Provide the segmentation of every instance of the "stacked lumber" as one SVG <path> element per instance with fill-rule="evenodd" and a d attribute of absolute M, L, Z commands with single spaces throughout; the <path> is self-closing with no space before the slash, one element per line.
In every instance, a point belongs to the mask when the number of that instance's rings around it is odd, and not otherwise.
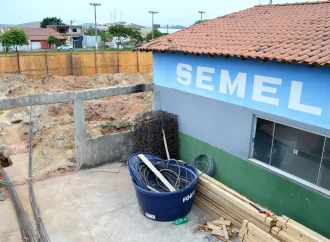
<path fill-rule="evenodd" d="M 220 217 L 220 219 L 218 219 L 211 221 L 204 220 L 200 220 L 200 222 L 194 229 L 194 231 L 200 231 L 206 233 L 207 235 L 211 234 L 216 240 L 220 241 L 230 241 L 229 239 L 234 239 L 239 231 L 236 229 L 232 227 L 232 222 L 223 218 L 224 217 Z"/>
<path fill-rule="evenodd" d="M 195 204 L 206 213 L 210 215 L 214 218 L 224 217 L 232 222 L 233 225 L 241 229 L 239 234 L 241 241 L 254 241 L 258 242 L 269 241 L 296 242 L 330 242 L 330 240 L 293 220 L 285 216 L 279 217 L 262 207 L 254 203 L 250 200 L 216 180 L 204 174 L 200 176 L 199 181 L 196 187 L 196 191 L 194 201 Z M 261 211 L 265 211 L 270 214 L 259 213 L 258 209 Z M 199 227 L 202 229 L 206 227 Z M 257 210 L 254 206 L 258 208 Z"/>
<path fill-rule="evenodd" d="M 207 213 L 216 218 L 221 216 L 225 217 L 231 221 L 236 226 L 241 227 L 243 220 L 247 220 L 253 223 L 263 230 L 269 233 L 271 231 L 271 227 L 275 226 L 276 216 L 269 211 L 267 211 L 272 216 L 268 216 L 260 212 L 255 208 L 251 205 L 252 201 L 207 175 L 204 174 L 200 176 L 199 181 L 196 188 L 197 192 L 195 194 L 195 204 Z M 262 207 L 257 205 L 256 205 L 261 210 L 267 210 Z"/>
<path fill-rule="evenodd" d="M 277 218 L 276 226 L 271 229 L 271 234 L 272 234 L 281 241 L 288 242 L 322 242 L 330 242 L 330 240 L 310 229 L 289 218 L 285 216 L 282 216 Z"/>
<path fill-rule="evenodd" d="M 279 240 L 275 238 L 270 234 L 259 228 L 259 227 L 252 223 L 246 220 L 243 220 L 243 223 L 239 233 L 239 238 L 241 242 L 245 241 L 248 242 L 280 242 Z"/>

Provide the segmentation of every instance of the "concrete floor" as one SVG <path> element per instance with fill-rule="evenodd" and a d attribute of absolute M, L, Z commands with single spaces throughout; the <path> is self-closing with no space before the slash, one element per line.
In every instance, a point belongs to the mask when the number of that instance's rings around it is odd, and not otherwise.
<path fill-rule="evenodd" d="M 122 166 L 119 173 L 100 172 L 96 172 L 92 170 L 85 170 L 42 181 L 35 182 L 34 186 L 38 205 L 49 236 L 52 242 L 69 242 L 78 241 L 98 242 L 121 241 L 129 242 L 138 241 L 155 241 L 159 242 L 172 241 L 185 241 L 189 242 L 200 241 L 205 241 L 205 234 L 201 233 L 193 233 L 192 228 L 198 223 L 200 215 L 204 213 L 195 206 L 187 217 L 189 218 L 189 223 L 179 226 L 174 226 L 170 223 L 161 223 L 150 220 L 141 215 L 127 168 Z M 0 203 L 0 242 L 13 242 L 22 241 L 16 215 L 13 204 L 10 198 Z M 31 220 L 33 218 L 28 197 L 28 185 L 15 186 L 25 210 L 26 208 Z M 118 163 L 97 168 L 97 170 L 113 169 L 119 167 Z"/>

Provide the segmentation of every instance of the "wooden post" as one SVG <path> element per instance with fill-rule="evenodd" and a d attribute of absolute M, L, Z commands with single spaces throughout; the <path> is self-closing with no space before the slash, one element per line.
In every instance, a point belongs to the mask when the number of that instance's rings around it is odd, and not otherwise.
<path fill-rule="evenodd" d="M 49 70 L 48 63 L 47 51 L 45 51 L 45 58 L 46 72 L 47 76 L 49 74 Z"/>
<path fill-rule="evenodd" d="M 95 76 L 98 72 L 97 59 L 96 49 L 94 49 L 94 53 L 95 67 Z"/>
<path fill-rule="evenodd" d="M 72 52 L 70 52 L 69 59 L 69 65 L 70 71 L 70 75 L 73 75 L 73 61 Z"/>
<path fill-rule="evenodd" d="M 139 56 L 138 51 L 136 51 L 136 55 L 137 65 L 137 72 L 139 73 L 140 72 L 139 67 Z"/>
<path fill-rule="evenodd" d="M 120 71 L 120 65 L 119 61 L 120 59 L 119 55 L 119 51 L 117 51 L 117 73 L 121 72 Z"/>
<path fill-rule="evenodd" d="M 20 66 L 20 62 L 19 57 L 18 50 L 16 50 L 17 62 L 18 75 L 19 74 L 21 74 Z"/>

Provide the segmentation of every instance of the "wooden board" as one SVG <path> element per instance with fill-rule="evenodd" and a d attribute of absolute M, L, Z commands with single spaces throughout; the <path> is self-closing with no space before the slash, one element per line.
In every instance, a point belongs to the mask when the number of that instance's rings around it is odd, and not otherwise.
<path fill-rule="evenodd" d="M 228 232 L 226 226 L 227 225 L 222 225 L 222 227 L 225 239 L 227 239 L 228 241 L 229 237 Z M 224 218 L 222 217 L 221 216 L 220 220 L 224 221 Z"/>
<path fill-rule="evenodd" d="M 246 219 L 254 223 L 267 232 L 270 232 L 270 226 L 266 225 L 263 221 L 258 220 L 241 210 L 236 207 L 215 194 L 209 191 L 205 188 L 198 184 L 197 185 L 197 191 L 195 196 L 198 195 L 200 191 L 203 194 L 202 199 L 207 200 L 209 204 L 221 211 L 226 218 L 233 222 L 235 220 L 240 222 L 238 223 L 242 223 L 244 219 Z"/>
<path fill-rule="evenodd" d="M 291 220 L 287 220 L 282 217 L 278 217 L 276 224 L 276 226 L 282 229 L 297 239 L 298 239 L 302 242 L 323 242 L 327 241 L 328 242 L 329 240 L 325 238 L 320 238 L 318 237 L 322 235 L 316 236 L 315 233 L 317 232 L 312 233 L 311 234 L 309 229 L 306 230 L 296 223 L 292 222 L 289 221 Z"/>
<path fill-rule="evenodd" d="M 223 225 L 230 226 L 231 225 L 231 221 L 227 220 L 214 220 L 213 223 L 217 225 Z"/>
<path fill-rule="evenodd" d="M 138 156 L 149 168 L 164 184 L 170 191 L 177 191 L 174 188 L 166 179 L 153 165 L 143 154 L 139 154 Z"/>
<path fill-rule="evenodd" d="M 249 204 L 245 202 L 233 195 L 229 193 L 224 190 L 219 188 L 210 182 L 207 181 L 202 179 L 199 179 L 199 185 L 200 185 L 217 195 L 219 197 L 241 210 L 258 220 L 264 223 L 270 227 L 272 227 L 275 223 L 274 219 L 270 217 L 268 217 L 264 214 L 259 213 L 258 211 Z"/>

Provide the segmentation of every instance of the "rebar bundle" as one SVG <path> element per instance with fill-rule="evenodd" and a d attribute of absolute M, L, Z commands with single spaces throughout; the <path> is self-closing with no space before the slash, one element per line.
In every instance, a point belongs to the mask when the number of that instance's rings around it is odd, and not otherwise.
<path fill-rule="evenodd" d="M 29 138 L 29 169 L 28 173 L 29 177 L 29 188 L 30 200 L 32 209 L 38 232 L 39 232 L 40 242 L 50 242 L 47 232 L 44 225 L 41 217 L 39 211 L 37 204 L 33 187 L 32 176 L 32 162 L 33 164 L 32 155 L 32 146 L 33 132 L 32 111 L 32 107 L 34 106 L 31 106 L 30 111 L 30 117 Z"/>
<path fill-rule="evenodd" d="M 14 204 L 15 209 L 20 227 L 23 242 L 37 242 L 38 240 L 30 220 L 26 212 L 23 207 L 14 187 L 9 177 L 3 168 L 0 166 L 1 171 L 3 175 L 9 192 L 11 197 Z"/>
<path fill-rule="evenodd" d="M 162 111 L 154 111 L 145 113 L 137 117 L 135 121 L 134 130 L 134 148 L 135 152 L 146 152 L 154 154 L 159 156 L 165 159 L 167 158 L 162 129 L 164 130 L 165 135 L 168 149 L 169 153 L 171 159 L 179 159 L 179 147 L 178 126 L 177 115 L 169 113 Z"/>

